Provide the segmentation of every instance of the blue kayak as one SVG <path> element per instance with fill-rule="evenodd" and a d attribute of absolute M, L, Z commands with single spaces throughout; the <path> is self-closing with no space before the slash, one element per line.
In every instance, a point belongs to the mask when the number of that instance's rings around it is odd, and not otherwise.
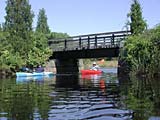
<path fill-rule="evenodd" d="M 44 82 L 44 80 L 51 79 L 52 79 L 56 76 L 52 75 L 46 75 L 44 76 L 20 76 L 16 77 L 16 83 L 24 83 L 28 82 L 33 81 L 40 83 L 40 82 Z"/>
<path fill-rule="evenodd" d="M 53 75 L 53 72 L 35 72 L 31 73 L 23 72 L 16 72 L 16 76 L 19 77 L 24 77 L 37 76 L 46 76 Z"/>

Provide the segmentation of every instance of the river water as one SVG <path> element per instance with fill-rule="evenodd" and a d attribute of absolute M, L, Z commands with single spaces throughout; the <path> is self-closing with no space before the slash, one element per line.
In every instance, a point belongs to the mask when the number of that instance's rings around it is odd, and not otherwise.
<path fill-rule="evenodd" d="M 103 69 L 104 73 L 100 75 L 91 75 L 85 76 L 80 74 L 78 75 L 71 75 L 67 74 L 63 75 L 54 75 L 49 77 L 41 78 L 37 77 L 33 78 L 23 78 L 1 79 L 0 82 L 0 120 L 160 120 L 160 80 L 144 79 L 146 78 L 137 79 L 135 76 L 129 79 L 125 76 L 124 78 L 117 76 L 117 68 L 111 68 L 109 69 Z"/>

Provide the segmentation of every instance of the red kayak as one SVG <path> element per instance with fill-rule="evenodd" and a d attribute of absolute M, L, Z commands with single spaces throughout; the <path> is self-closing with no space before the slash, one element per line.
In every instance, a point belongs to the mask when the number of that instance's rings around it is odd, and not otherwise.
<path fill-rule="evenodd" d="M 84 74 L 101 74 L 103 72 L 100 70 L 81 70 L 81 73 Z"/>

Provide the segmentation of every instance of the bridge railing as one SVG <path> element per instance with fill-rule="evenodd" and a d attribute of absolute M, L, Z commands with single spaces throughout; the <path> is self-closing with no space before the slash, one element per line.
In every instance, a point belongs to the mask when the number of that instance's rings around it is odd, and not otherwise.
<path fill-rule="evenodd" d="M 66 39 L 53 39 L 48 41 L 50 48 L 54 49 L 52 50 L 55 51 L 62 51 L 77 50 L 86 49 L 90 49 L 105 48 L 118 47 L 120 46 L 120 42 L 126 38 L 126 36 L 130 35 L 131 34 L 130 31 L 119 31 L 115 32 L 111 32 L 103 33 L 93 34 L 77 36 L 70 37 Z"/>

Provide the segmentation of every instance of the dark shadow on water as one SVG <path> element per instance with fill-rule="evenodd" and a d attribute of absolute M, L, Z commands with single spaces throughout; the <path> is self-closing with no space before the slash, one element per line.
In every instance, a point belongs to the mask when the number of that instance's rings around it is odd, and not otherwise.
<path fill-rule="evenodd" d="M 58 75 L 56 75 L 56 83 L 55 87 L 70 88 L 74 88 L 75 89 L 79 88 L 79 78 L 78 74 L 62 74 L 64 75 L 60 74 Z"/>

